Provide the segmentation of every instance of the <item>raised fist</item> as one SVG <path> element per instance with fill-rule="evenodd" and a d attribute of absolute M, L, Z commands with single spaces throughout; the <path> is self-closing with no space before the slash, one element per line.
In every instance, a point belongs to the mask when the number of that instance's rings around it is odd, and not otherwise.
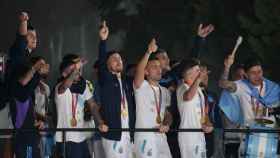
<path fill-rule="evenodd" d="M 100 39 L 103 40 L 107 40 L 109 35 L 109 29 L 106 24 L 106 21 L 103 21 L 100 28 L 99 33 Z"/>
<path fill-rule="evenodd" d="M 39 74 L 43 75 L 47 75 L 49 72 L 49 66 L 50 68 L 49 64 L 43 64 L 39 71 Z"/>
<path fill-rule="evenodd" d="M 153 38 L 150 43 L 149 43 L 147 52 L 150 53 L 156 52 L 158 48 L 157 43 L 156 45 L 156 40 Z"/>
<path fill-rule="evenodd" d="M 21 12 L 19 16 L 19 20 L 22 22 L 30 20 L 29 19 L 28 13 L 24 12 Z"/>

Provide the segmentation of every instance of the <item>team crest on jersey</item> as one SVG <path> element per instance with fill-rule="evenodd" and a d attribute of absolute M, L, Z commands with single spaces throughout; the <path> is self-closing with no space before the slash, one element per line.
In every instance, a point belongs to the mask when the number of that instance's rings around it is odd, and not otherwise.
<path fill-rule="evenodd" d="M 122 154 L 123 152 L 123 147 L 120 147 L 119 149 L 119 153 Z"/>

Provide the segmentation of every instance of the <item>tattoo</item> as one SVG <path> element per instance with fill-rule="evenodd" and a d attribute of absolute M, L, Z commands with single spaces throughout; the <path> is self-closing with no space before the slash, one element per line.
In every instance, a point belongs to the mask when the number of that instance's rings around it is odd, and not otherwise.
<path fill-rule="evenodd" d="M 87 103 L 90 107 L 92 115 L 93 115 L 95 121 L 99 123 L 97 124 L 103 124 L 104 122 L 101 116 L 100 111 L 100 106 L 98 106 L 96 102 L 92 99 L 92 98 L 88 100 Z"/>
<path fill-rule="evenodd" d="M 80 72 L 76 70 L 74 71 L 63 81 L 62 82 L 59 86 L 58 89 L 58 93 L 61 94 L 65 92 L 66 90 L 66 89 L 70 88 L 74 80 L 79 73 Z"/>
<path fill-rule="evenodd" d="M 224 71 L 220 79 L 219 83 L 219 87 L 220 87 L 229 91 L 230 92 L 235 92 L 237 90 L 237 86 L 236 85 L 233 81 L 229 81 L 228 77 L 229 79 L 229 76 L 230 68 L 224 68 Z"/>
<path fill-rule="evenodd" d="M 221 77 L 221 80 L 228 80 L 229 76 L 230 69 L 229 68 L 225 68 L 223 73 Z"/>
<path fill-rule="evenodd" d="M 237 88 L 236 84 L 234 82 L 230 81 L 224 81 L 222 87 L 224 87 L 224 89 L 228 90 L 230 92 L 236 92 Z"/>
<path fill-rule="evenodd" d="M 75 77 L 80 73 L 78 72 L 80 71 L 76 70 L 74 71 L 69 75 L 67 79 L 72 80 L 70 81 L 74 81 Z"/>

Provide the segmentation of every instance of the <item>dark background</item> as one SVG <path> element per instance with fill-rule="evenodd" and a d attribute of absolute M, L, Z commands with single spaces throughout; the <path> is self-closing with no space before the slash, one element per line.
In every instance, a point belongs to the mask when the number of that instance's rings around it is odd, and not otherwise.
<path fill-rule="evenodd" d="M 18 20 L 17 16 L 20 11 L 27 11 L 30 15 L 32 25 L 36 28 L 39 36 L 39 46 L 36 53 L 45 57 L 51 65 L 52 72 L 50 76 L 50 81 L 53 82 L 56 78 L 58 74 L 58 65 L 64 54 L 71 53 L 78 53 L 89 60 L 89 64 L 86 65 L 85 74 L 88 79 L 92 79 L 91 72 L 91 67 L 97 56 L 98 34 L 98 28 L 101 20 L 106 19 L 110 29 L 110 33 L 109 48 L 121 50 L 125 63 L 134 63 L 141 57 L 146 49 L 147 42 L 153 37 L 157 38 L 159 46 L 168 51 L 171 60 L 180 60 L 189 53 L 193 45 L 193 41 L 199 23 L 207 24 L 211 23 L 215 25 L 215 31 L 208 37 L 207 48 L 203 54 L 202 59 L 211 65 L 211 86 L 216 87 L 216 82 L 223 66 L 223 60 L 227 53 L 230 53 L 233 48 L 238 35 L 242 35 L 245 39 L 237 54 L 237 60 L 240 64 L 249 56 L 258 56 L 264 61 L 265 65 L 266 74 L 269 78 L 279 82 L 280 54 L 279 50 L 280 46 L 280 1 L 276 0 L 176 0 L 172 1 L 154 0 L 44 0 L 0 0 L 0 11 L 1 27 L 0 50 L 6 52 L 14 41 Z"/>

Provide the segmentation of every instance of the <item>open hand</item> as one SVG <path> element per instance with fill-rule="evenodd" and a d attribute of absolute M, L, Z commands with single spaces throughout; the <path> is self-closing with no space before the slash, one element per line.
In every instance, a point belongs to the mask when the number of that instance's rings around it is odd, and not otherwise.
<path fill-rule="evenodd" d="M 214 27 L 212 24 L 206 25 L 208 26 L 203 27 L 203 24 L 200 24 L 198 28 L 197 35 L 201 37 L 202 38 L 206 38 L 210 33 L 214 31 L 215 28 Z"/>

